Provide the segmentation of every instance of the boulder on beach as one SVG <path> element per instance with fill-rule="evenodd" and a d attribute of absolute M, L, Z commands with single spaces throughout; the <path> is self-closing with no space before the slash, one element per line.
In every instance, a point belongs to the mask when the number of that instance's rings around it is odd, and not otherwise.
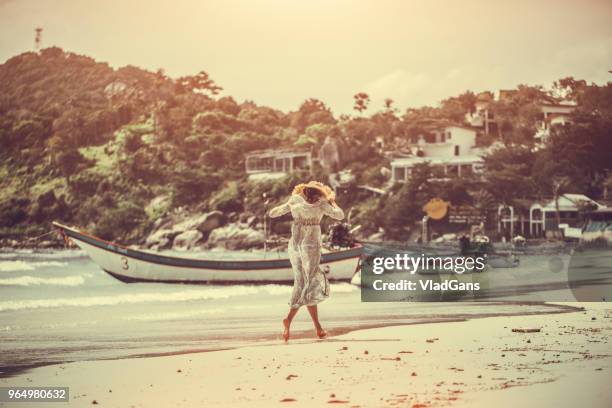
<path fill-rule="evenodd" d="M 207 247 L 220 247 L 231 250 L 249 249 L 263 245 L 265 237 L 262 231 L 243 227 L 236 223 L 232 223 L 225 226 L 212 230 L 209 236 L 207 243 Z"/>
<path fill-rule="evenodd" d="M 178 250 L 186 250 L 194 248 L 199 241 L 204 237 L 203 233 L 197 230 L 188 230 L 181 233 L 174 238 L 173 245 L 173 249 Z"/>
<path fill-rule="evenodd" d="M 167 212 L 170 207 L 171 203 L 171 197 L 168 195 L 161 195 L 152 199 L 149 203 L 145 208 L 145 211 L 150 217 L 155 218 L 159 221 L 163 220 L 160 216 Z"/>
<path fill-rule="evenodd" d="M 207 213 L 193 216 L 188 218 L 173 226 L 173 231 L 182 232 L 190 230 L 197 230 L 204 234 L 206 234 L 218 227 L 223 226 L 227 221 L 227 217 L 220 211 L 212 211 Z"/>
<path fill-rule="evenodd" d="M 173 240 L 178 234 L 178 232 L 170 229 L 161 229 L 154 232 L 148 236 L 145 242 L 145 247 L 155 249 L 166 249 L 171 247 Z"/>
<path fill-rule="evenodd" d="M 206 238 L 211 231 L 223 225 L 227 222 L 227 217 L 220 211 L 211 211 L 211 212 L 189 216 L 182 214 L 176 214 L 161 218 L 156 221 L 154 225 L 157 228 L 145 240 L 144 247 L 156 250 L 173 248 L 180 249 L 190 249 L 197 243 Z M 172 243 L 178 239 L 178 242 Z"/>

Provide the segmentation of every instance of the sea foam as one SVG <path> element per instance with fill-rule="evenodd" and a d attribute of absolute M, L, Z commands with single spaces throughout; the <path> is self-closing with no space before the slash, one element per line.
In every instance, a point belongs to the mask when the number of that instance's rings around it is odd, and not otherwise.
<path fill-rule="evenodd" d="M 64 267 L 68 265 L 66 262 L 54 261 L 48 261 L 28 262 L 20 260 L 13 261 L 4 261 L 0 262 L 0 272 L 30 271 L 40 268 L 59 267 Z"/>
<path fill-rule="evenodd" d="M 157 303 L 226 299 L 239 296 L 245 296 L 258 294 L 267 295 L 289 294 L 291 290 L 290 286 L 272 285 L 257 286 L 237 285 L 235 286 L 218 286 L 199 289 L 170 292 L 162 291 L 158 292 L 106 295 L 83 297 L 25 300 L 5 301 L 0 301 L 0 311 L 62 307 L 75 307 L 108 306 L 123 304 L 132 304 L 152 302 Z"/>
<path fill-rule="evenodd" d="M 44 285 L 59 286 L 80 286 L 86 282 L 83 276 L 50 277 L 49 278 L 45 277 L 25 276 L 21 276 L 19 277 L 0 279 L 0 286 L 40 286 Z"/>
<path fill-rule="evenodd" d="M 25 271 L 30 271 L 36 269 L 32 265 L 24 261 L 4 261 L 0 263 L 0 272 Z"/>

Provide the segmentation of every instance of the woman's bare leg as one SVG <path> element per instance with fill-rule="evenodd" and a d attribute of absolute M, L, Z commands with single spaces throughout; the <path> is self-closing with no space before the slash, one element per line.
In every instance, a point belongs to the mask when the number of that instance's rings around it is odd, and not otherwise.
<path fill-rule="evenodd" d="M 289 339 L 290 335 L 290 326 L 293 319 L 299 310 L 299 308 L 290 308 L 287 316 L 283 321 L 284 328 L 283 337 L 286 343 Z"/>
<path fill-rule="evenodd" d="M 310 315 L 314 325 L 317 332 L 317 336 L 320 338 L 323 338 L 327 336 L 327 332 L 323 329 L 318 318 L 318 309 L 317 305 L 313 305 L 311 306 L 307 306 Z"/>

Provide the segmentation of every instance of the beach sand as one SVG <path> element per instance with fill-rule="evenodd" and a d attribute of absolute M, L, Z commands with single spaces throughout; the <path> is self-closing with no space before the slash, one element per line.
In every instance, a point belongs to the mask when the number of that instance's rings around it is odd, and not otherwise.
<path fill-rule="evenodd" d="M 93 405 L 111 407 L 257 407 L 282 406 L 295 407 L 328 406 L 367 407 L 505 406 L 572 407 L 612 407 L 612 350 L 609 339 L 612 328 L 612 309 L 605 303 L 579 304 L 586 310 L 568 313 L 484 318 L 455 322 L 398 326 L 361 330 L 319 341 L 303 339 L 288 342 L 274 341 L 236 349 L 146 358 L 82 362 L 40 367 L 0 381 L 0 386 L 70 386 L 71 404 L 37 403 L 36 407 L 52 406 L 89 407 Z M 541 328 L 537 333 L 516 333 L 512 328 Z"/>

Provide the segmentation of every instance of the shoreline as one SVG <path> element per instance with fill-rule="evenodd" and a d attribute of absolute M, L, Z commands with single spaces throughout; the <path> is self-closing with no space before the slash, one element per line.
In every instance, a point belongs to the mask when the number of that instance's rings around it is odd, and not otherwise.
<path fill-rule="evenodd" d="M 437 320 L 430 318 L 412 322 L 354 325 L 343 327 L 335 327 L 328 330 L 329 335 L 328 340 L 333 341 L 335 337 L 346 335 L 363 330 L 372 330 L 393 327 L 413 326 L 427 324 L 457 323 L 489 318 L 542 315 L 552 315 L 584 311 L 584 308 L 566 304 L 541 302 L 517 301 L 496 301 L 485 300 L 470 302 L 475 306 L 480 307 L 502 305 L 524 306 L 533 305 L 558 309 L 549 311 L 525 311 L 513 313 L 495 313 L 467 314 L 444 318 Z M 97 359 L 84 361 L 116 361 L 148 358 L 167 357 L 241 349 L 247 347 L 264 347 L 277 345 L 281 338 L 280 334 L 275 336 L 267 336 L 238 346 L 189 349 L 155 353 L 132 354 L 122 357 Z M 42 367 L 55 366 L 65 364 L 74 364 L 82 362 L 82 360 L 72 361 L 62 361 L 48 362 L 22 366 L 8 367 L 3 367 L 0 373 L 0 380 L 19 376 Z M 292 342 L 307 343 L 311 340 L 316 342 L 308 331 L 292 332 Z"/>
<path fill-rule="evenodd" d="M 328 329 L 329 336 L 327 340 L 334 341 L 335 337 L 341 336 L 364 330 L 369 330 L 393 327 L 413 326 L 427 324 L 457 323 L 489 318 L 542 315 L 552 315 L 584 311 L 583 307 L 572 306 L 568 304 L 524 301 L 498 301 L 484 300 L 480 302 L 476 301 L 469 302 L 482 307 L 489 307 L 499 305 L 527 306 L 532 305 L 559 309 L 548 311 L 527 311 L 512 313 L 484 313 L 476 315 L 472 314 L 459 315 L 438 320 L 430 318 L 412 322 L 369 324 Z M 36 369 L 44 367 L 78 363 L 86 361 L 115 361 L 177 356 L 242 349 L 246 347 L 264 347 L 277 345 L 281 338 L 280 334 L 257 338 L 240 346 L 191 349 L 179 350 L 167 352 L 135 354 L 122 357 L 87 360 L 73 360 L 39 363 L 25 366 L 3 367 L 0 373 L 0 380 L 16 377 Z M 309 340 L 316 341 L 308 331 L 298 331 L 297 333 L 292 332 L 292 342 L 308 343 Z"/>
<path fill-rule="evenodd" d="M 1 386 L 47 385 L 71 386 L 71 406 L 90 406 L 94 400 L 101 406 L 179 406 L 188 407 L 211 406 L 320 406 L 330 404 L 365 407 L 390 406 L 491 406 L 493 402 L 483 405 L 479 401 L 494 401 L 495 405 L 508 406 L 523 398 L 535 397 L 530 392 L 512 391 L 513 398 L 508 399 L 509 390 L 546 389 L 536 398 L 541 401 L 557 396 L 556 403 L 564 402 L 564 393 L 581 393 L 566 386 L 568 380 L 589 379 L 591 384 L 608 384 L 612 377 L 612 355 L 609 345 L 611 310 L 607 304 L 545 304 L 551 307 L 562 307 L 558 311 L 496 316 L 483 316 L 432 323 L 428 322 L 365 328 L 338 334 L 324 341 L 300 337 L 285 344 L 277 340 L 221 350 L 197 350 L 157 355 L 56 364 L 28 370 L 0 381 Z M 587 406 L 606 406 L 612 399 L 612 391 L 598 387 L 585 390 L 592 394 Z M 511 329 L 517 327 L 539 327 L 541 333 L 514 333 Z"/>

